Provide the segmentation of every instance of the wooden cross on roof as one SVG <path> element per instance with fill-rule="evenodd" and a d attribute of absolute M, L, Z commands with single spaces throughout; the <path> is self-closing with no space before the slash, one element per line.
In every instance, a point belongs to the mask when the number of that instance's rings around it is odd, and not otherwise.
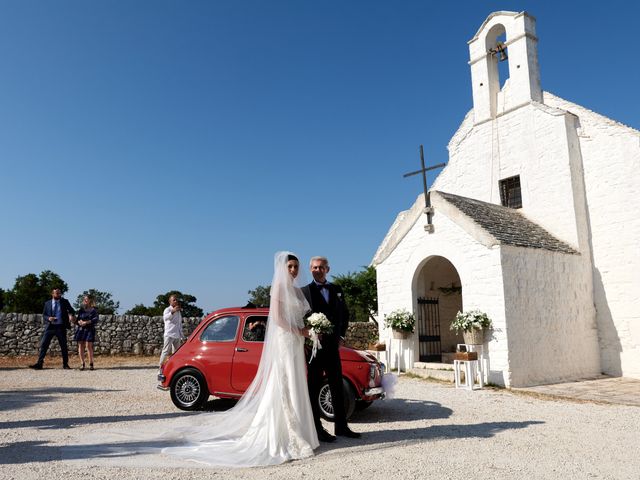
<path fill-rule="evenodd" d="M 425 212 L 427 215 L 428 226 L 432 226 L 432 211 L 429 192 L 428 190 L 426 172 L 432 170 L 446 166 L 446 163 L 441 163 L 433 166 L 425 167 L 424 154 L 423 145 L 420 145 L 420 151 L 421 169 L 413 172 L 408 173 L 403 175 L 404 178 L 415 175 L 420 173 L 422 174 L 423 184 L 425 203 Z"/>

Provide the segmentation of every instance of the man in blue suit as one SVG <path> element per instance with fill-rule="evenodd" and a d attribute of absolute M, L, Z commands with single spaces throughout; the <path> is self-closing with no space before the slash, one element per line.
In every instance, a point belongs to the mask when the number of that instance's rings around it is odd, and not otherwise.
<path fill-rule="evenodd" d="M 62 291 L 58 288 L 52 289 L 52 299 L 44 303 L 43 320 L 45 328 L 41 341 L 38 362 L 29 367 L 40 371 L 43 367 L 44 359 L 53 337 L 57 338 L 60 345 L 62 356 L 64 369 L 70 369 L 68 362 L 67 330 L 71 328 L 70 319 L 74 319 L 75 312 L 68 300 L 62 297 Z"/>

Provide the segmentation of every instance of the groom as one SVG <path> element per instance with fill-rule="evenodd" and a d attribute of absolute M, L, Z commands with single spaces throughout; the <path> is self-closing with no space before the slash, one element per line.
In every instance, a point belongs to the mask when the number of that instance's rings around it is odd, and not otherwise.
<path fill-rule="evenodd" d="M 327 442 L 335 441 L 335 437 L 331 435 L 321 426 L 319 406 L 317 400 L 322 384 L 322 375 L 325 371 L 329 384 L 334 414 L 335 430 L 335 435 L 353 438 L 359 438 L 362 434 L 352 431 L 348 426 L 344 406 L 344 397 L 342 379 L 342 371 L 339 350 L 349 322 L 349 313 L 343 297 L 342 289 L 337 285 L 332 284 L 327 281 L 327 275 L 330 269 L 327 258 L 315 256 L 310 260 L 310 268 L 314 281 L 301 288 L 314 313 L 322 312 L 334 326 L 333 331 L 330 335 L 321 335 L 321 348 L 308 366 L 308 377 L 309 391 L 315 424 L 319 440 Z"/>

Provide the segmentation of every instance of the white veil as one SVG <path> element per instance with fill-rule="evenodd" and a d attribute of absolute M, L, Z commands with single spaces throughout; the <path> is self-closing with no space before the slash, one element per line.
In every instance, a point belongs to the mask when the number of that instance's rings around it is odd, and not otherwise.
<path fill-rule="evenodd" d="M 285 251 L 275 253 L 274 262 L 274 274 L 271 285 L 270 295 L 271 299 L 268 325 L 272 323 L 271 319 L 282 328 L 293 332 L 300 335 L 300 331 L 304 326 L 303 316 L 310 310 L 310 307 L 300 288 L 299 282 L 300 274 L 295 280 L 289 273 L 287 267 L 288 259 L 292 257 L 297 258 L 293 253 Z M 267 337 L 265 337 L 265 344 L 263 352 L 267 349 L 268 343 Z"/>
<path fill-rule="evenodd" d="M 180 438 L 186 446 L 164 448 L 163 453 L 180 456 L 192 460 L 213 465 L 242 466 L 277 464 L 291 459 L 308 457 L 318 445 L 308 394 L 301 330 L 304 326 L 303 316 L 309 309 L 309 304 L 287 270 L 287 261 L 291 252 L 276 252 L 274 262 L 274 274 L 271 286 L 271 301 L 262 355 L 255 378 L 237 404 L 231 409 L 225 412 L 196 415 L 187 419 L 189 425 L 177 428 L 171 436 Z"/>

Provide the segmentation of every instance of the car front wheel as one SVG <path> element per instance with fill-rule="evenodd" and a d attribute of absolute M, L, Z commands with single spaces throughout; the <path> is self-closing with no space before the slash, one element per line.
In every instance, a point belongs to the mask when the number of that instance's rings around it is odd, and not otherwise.
<path fill-rule="evenodd" d="M 328 383 L 325 379 L 325 381 L 320 389 L 317 400 L 322 417 L 329 421 L 334 421 L 334 413 L 330 388 Z M 355 392 L 349 381 L 343 378 L 344 406 L 346 419 L 348 420 L 354 412 L 356 402 L 355 397 Z"/>
<path fill-rule="evenodd" d="M 172 400 L 175 406 L 180 409 L 188 411 L 197 410 L 203 407 L 209 396 L 207 385 L 203 375 L 197 370 L 192 368 L 188 368 L 177 373 L 171 383 L 170 391 Z"/>

